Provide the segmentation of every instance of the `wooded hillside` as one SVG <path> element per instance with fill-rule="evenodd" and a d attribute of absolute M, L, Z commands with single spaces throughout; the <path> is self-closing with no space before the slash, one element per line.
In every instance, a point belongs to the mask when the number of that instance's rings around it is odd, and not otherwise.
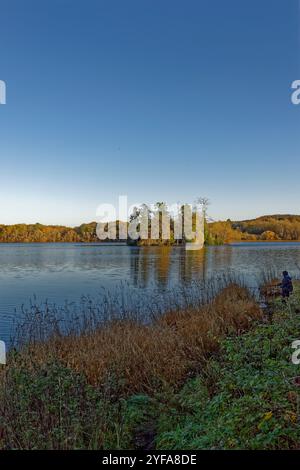
<path fill-rule="evenodd" d="M 257 240 L 266 241 L 277 241 L 275 240 L 295 241 L 300 240 L 300 215 L 267 215 L 255 219 L 240 221 L 232 221 L 230 220 L 207 223 L 205 231 L 206 244 L 221 244 L 236 241 L 253 241 Z M 43 225 L 38 223 L 32 224 L 0 225 L 0 243 L 29 242 L 83 242 L 87 243 L 101 241 L 97 238 L 96 231 L 96 222 L 92 222 L 75 227 L 57 226 Z M 175 243 L 172 233 L 172 226 L 171 228 L 171 239 L 168 244 Z M 151 244 L 151 240 L 148 240 L 147 245 Z M 159 244 L 156 242 L 153 240 L 153 244 Z"/>

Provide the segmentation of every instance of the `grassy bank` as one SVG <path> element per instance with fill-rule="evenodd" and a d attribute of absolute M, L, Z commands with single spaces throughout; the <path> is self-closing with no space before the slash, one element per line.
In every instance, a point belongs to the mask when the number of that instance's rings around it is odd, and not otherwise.
<path fill-rule="evenodd" d="M 300 333 L 300 316 L 295 313 L 300 295 L 297 288 L 290 308 L 284 308 L 275 300 L 273 323 L 266 323 L 257 304 L 247 290 L 236 285 L 226 287 L 210 304 L 195 308 L 172 310 L 147 325 L 131 320 L 113 321 L 95 330 L 80 334 L 63 336 L 57 333 L 46 341 L 29 344 L 19 352 L 10 352 L 8 366 L 1 371 L 0 400 L 0 446 L 7 449 L 18 448 L 53 448 L 57 449 L 88 448 L 108 449 L 149 448 L 172 449 L 231 448 L 295 448 L 300 439 L 297 410 L 297 394 L 291 380 L 297 373 L 297 367 L 290 364 L 291 343 Z"/>
<path fill-rule="evenodd" d="M 294 340 L 300 338 L 300 317 L 298 309 L 300 302 L 299 287 L 290 306 L 282 307 L 280 300 L 274 303 L 274 316 L 271 324 L 261 324 L 246 334 L 228 338 L 222 342 L 219 355 L 207 363 L 205 373 L 190 381 L 173 397 L 175 406 L 167 408 L 161 415 L 158 421 L 158 429 L 156 444 L 158 448 L 173 449 L 298 449 L 300 444 L 299 403 L 299 388 L 294 385 L 294 379 L 299 373 L 299 366 L 291 364 L 292 349 L 291 345 Z M 176 413 L 177 406 L 182 407 L 183 413 Z"/>

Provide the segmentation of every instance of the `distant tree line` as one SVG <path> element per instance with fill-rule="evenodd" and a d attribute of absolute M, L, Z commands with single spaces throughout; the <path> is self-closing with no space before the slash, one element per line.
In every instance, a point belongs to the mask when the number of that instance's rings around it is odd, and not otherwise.
<path fill-rule="evenodd" d="M 30 242 L 93 242 L 97 241 L 96 232 L 96 221 L 88 224 L 83 224 L 78 227 L 53 226 L 43 225 L 38 223 L 34 224 L 0 225 L 0 242 L 14 243 L 15 242 L 23 243 Z"/>
<path fill-rule="evenodd" d="M 236 241 L 268 241 L 285 240 L 295 241 L 300 240 L 300 216 L 294 215 L 271 215 L 243 221 L 230 221 L 232 220 L 205 223 L 205 242 L 209 245 L 216 245 Z M 100 242 L 96 233 L 96 222 L 92 222 L 75 227 L 44 225 L 38 223 L 32 224 L 0 225 L 0 243 L 61 242 L 85 243 Z M 174 238 L 174 222 L 171 217 L 170 240 L 151 240 L 151 237 L 147 240 L 129 241 L 129 243 L 141 245 L 172 245 L 182 243 Z M 118 238 L 119 226 L 117 221 L 117 240 Z"/>

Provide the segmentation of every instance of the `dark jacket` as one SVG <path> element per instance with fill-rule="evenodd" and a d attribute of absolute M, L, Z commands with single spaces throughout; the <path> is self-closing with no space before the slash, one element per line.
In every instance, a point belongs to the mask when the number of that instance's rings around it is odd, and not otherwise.
<path fill-rule="evenodd" d="M 283 291 L 288 292 L 293 292 L 293 286 L 291 277 L 289 275 L 285 275 L 283 278 L 281 283 L 280 286 L 281 287 Z"/>

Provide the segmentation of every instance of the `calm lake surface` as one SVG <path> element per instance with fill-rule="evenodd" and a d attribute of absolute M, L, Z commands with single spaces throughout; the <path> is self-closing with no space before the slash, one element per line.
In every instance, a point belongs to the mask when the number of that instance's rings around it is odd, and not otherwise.
<path fill-rule="evenodd" d="M 126 290 L 138 291 L 142 295 L 158 291 L 162 292 L 193 281 L 208 278 L 215 274 L 230 273 L 243 277 L 250 286 L 257 286 L 257 278 L 263 270 L 274 270 L 278 272 L 287 269 L 294 275 L 300 272 L 300 243 L 247 243 L 207 248 L 198 252 L 186 252 L 183 248 L 134 247 L 110 245 L 100 246 L 65 244 L 0 244 L 0 339 L 7 341 L 12 331 L 14 319 L 20 315 L 22 305 L 29 306 L 32 299 L 39 303 L 47 301 L 60 305 L 67 301 L 79 302 L 82 295 L 102 297 L 103 289 L 114 290 L 122 281 Z"/>

